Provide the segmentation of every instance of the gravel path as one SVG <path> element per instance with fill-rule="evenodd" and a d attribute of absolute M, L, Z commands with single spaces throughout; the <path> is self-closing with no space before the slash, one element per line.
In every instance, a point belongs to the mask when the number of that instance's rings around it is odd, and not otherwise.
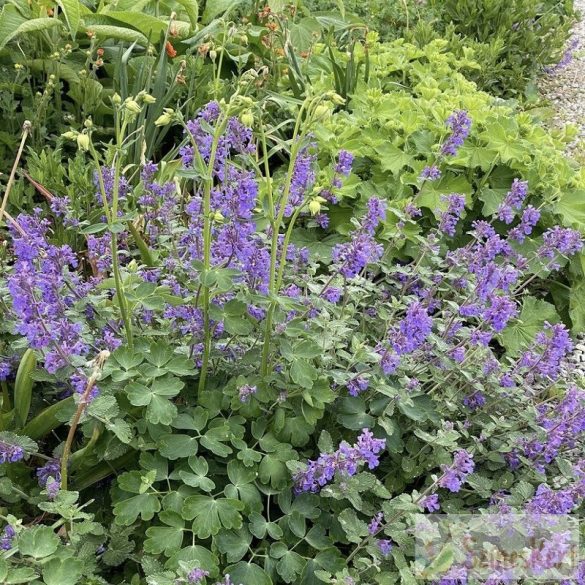
<path fill-rule="evenodd" d="M 585 162 L 585 0 L 574 0 L 574 6 L 580 14 L 580 18 L 573 28 L 573 35 L 568 49 L 572 54 L 568 63 L 561 63 L 559 67 L 547 74 L 543 75 L 539 81 L 539 89 L 542 96 L 550 102 L 555 112 L 551 123 L 556 126 L 563 126 L 568 123 L 572 123 L 578 127 L 579 131 L 577 139 L 568 147 L 568 152 L 577 159 Z M 572 354 L 568 356 L 563 365 L 566 374 L 577 379 L 585 377 L 585 332 L 577 336 Z"/>
<path fill-rule="evenodd" d="M 541 94 L 552 103 L 555 113 L 552 121 L 554 125 L 562 126 L 568 123 L 575 124 L 579 129 L 578 138 L 570 145 L 568 151 L 580 159 L 585 156 L 585 0 L 574 0 L 575 7 L 580 13 L 581 17 L 574 27 L 572 43 L 578 43 L 572 61 L 556 70 L 542 76 L 539 83 Z"/>

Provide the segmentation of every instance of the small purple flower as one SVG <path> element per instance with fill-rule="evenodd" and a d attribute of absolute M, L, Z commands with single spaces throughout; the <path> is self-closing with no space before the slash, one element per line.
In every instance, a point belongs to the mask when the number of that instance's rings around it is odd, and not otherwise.
<path fill-rule="evenodd" d="M 383 539 L 381 539 L 376 542 L 381 553 L 384 557 L 387 557 L 390 553 L 393 547 L 393 544 L 391 540 Z"/>
<path fill-rule="evenodd" d="M 473 472 L 475 466 L 471 454 L 464 450 L 455 451 L 453 463 L 451 466 L 442 465 L 443 476 L 439 480 L 438 485 L 448 489 L 452 492 L 458 492 L 466 477 Z"/>
<path fill-rule="evenodd" d="M 335 172 L 344 176 L 348 176 L 351 172 L 354 156 L 346 150 L 340 150 L 338 158 L 338 162 L 335 168 Z"/>
<path fill-rule="evenodd" d="M 356 397 L 357 396 L 368 389 L 369 384 L 369 380 L 363 376 L 359 375 L 350 380 L 347 384 L 348 391 L 349 395 Z"/>
<path fill-rule="evenodd" d="M 240 402 L 245 403 L 249 401 L 251 396 L 255 395 L 257 391 L 257 387 L 249 385 L 244 385 L 239 388 L 239 398 Z"/>
<path fill-rule="evenodd" d="M 9 377 L 11 374 L 12 369 L 12 365 L 10 361 L 7 359 L 0 358 L 0 381 L 6 381 Z"/>
<path fill-rule="evenodd" d="M 440 170 L 437 166 L 434 165 L 430 166 L 426 166 L 422 171 L 419 176 L 419 180 L 424 180 L 433 181 L 437 180 L 441 178 L 442 174 Z"/>
<path fill-rule="evenodd" d="M 6 525 L 4 529 L 1 537 L 0 538 L 0 550 L 4 550 L 6 551 L 11 549 L 13 540 L 16 535 L 14 528 L 10 525 Z"/>
<path fill-rule="evenodd" d="M 371 535 L 375 535 L 379 530 L 384 520 L 384 516 L 383 512 L 378 512 L 371 520 L 368 526 L 368 530 Z"/>
<path fill-rule="evenodd" d="M 485 395 L 479 390 L 466 397 L 463 400 L 463 404 L 468 408 L 473 411 L 478 409 L 485 405 L 486 400 Z"/>
<path fill-rule="evenodd" d="M 472 122 L 466 111 L 461 110 L 457 110 L 447 120 L 446 124 L 451 131 L 451 133 L 444 142 L 441 148 L 441 153 L 445 156 L 455 156 L 469 134 L 470 132 Z"/>
<path fill-rule="evenodd" d="M 411 219 L 422 216 L 422 211 L 417 207 L 411 203 L 409 203 L 405 206 L 404 210 L 406 214 Z"/>
<path fill-rule="evenodd" d="M 25 456 L 25 450 L 21 446 L 17 445 L 1 440 L 0 441 L 0 464 L 9 463 L 14 463 L 23 460 Z"/>
<path fill-rule="evenodd" d="M 191 585 L 199 585 L 208 575 L 209 577 L 209 572 L 199 568 L 195 568 L 190 571 L 187 575 L 187 582 Z"/>
<path fill-rule="evenodd" d="M 439 230 L 444 233 L 450 236 L 454 236 L 455 232 L 456 226 L 465 208 L 465 196 L 458 194 L 452 194 L 441 198 L 446 201 L 448 205 L 446 211 L 440 214 L 440 221 Z"/>
<path fill-rule="evenodd" d="M 432 494 L 423 497 L 420 501 L 419 504 L 422 508 L 427 510 L 428 512 L 432 512 L 440 510 L 439 498 L 437 494 Z"/>
<path fill-rule="evenodd" d="M 321 293 L 324 298 L 331 303 L 337 303 L 341 299 L 342 293 L 342 289 L 335 287 L 328 287 Z"/>

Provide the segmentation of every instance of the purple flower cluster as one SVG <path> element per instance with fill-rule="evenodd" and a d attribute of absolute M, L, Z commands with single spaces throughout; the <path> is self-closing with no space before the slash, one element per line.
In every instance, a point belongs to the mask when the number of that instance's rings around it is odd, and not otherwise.
<path fill-rule="evenodd" d="M 43 466 L 37 469 L 36 473 L 39 485 L 47 490 L 48 495 L 51 500 L 55 498 L 59 492 L 61 480 L 61 475 L 60 462 L 57 458 L 49 461 Z"/>
<path fill-rule="evenodd" d="M 348 391 L 349 395 L 353 396 L 357 396 L 368 389 L 369 383 L 368 379 L 362 375 L 358 375 L 348 381 L 347 386 Z"/>
<path fill-rule="evenodd" d="M 458 492 L 466 478 L 470 474 L 474 471 L 475 466 L 472 455 L 465 450 L 459 450 L 455 452 L 452 466 L 441 465 L 443 474 L 438 483 L 440 487 L 446 488 L 452 492 Z"/>
<path fill-rule="evenodd" d="M 545 72 L 551 75 L 556 73 L 564 69 L 570 65 L 574 58 L 574 53 L 578 50 L 580 46 L 580 42 L 577 37 L 573 37 L 570 41 L 566 49 L 558 63 L 552 66 L 548 66 L 544 68 Z"/>
<path fill-rule="evenodd" d="M 419 301 L 414 301 L 408 306 L 405 316 L 398 325 L 392 328 L 385 346 L 379 349 L 378 353 L 381 357 L 380 366 L 385 375 L 389 375 L 394 373 L 400 362 L 400 356 L 411 353 L 420 348 L 423 344 L 431 332 L 433 323 L 432 318 L 429 316 L 427 308 Z"/>
<path fill-rule="evenodd" d="M 385 447 L 385 439 L 375 439 L 372 432 L 364 428 L 353 446 L 343 440 L 336 451 L 332 453 L 322 453 L 316 461 L 309 460 L 306 465 L 306 469 L 295 474 L 293 478 L 296 492 L 317 492 L 334 478 L 337 473 L 340 477 L 356 475 L 360 466 L 367 465 L 369 469 L 375 469 L 379 464 L 379 455 Z"/>
<path fill-rule="evenodd" d="M 255 395 L 257 391 L 257 387 L 249 385 L 244 385 L 239 388 L 238 394 L 240 402 L 245 403 L 249 401 L 251 396 Z"/>
<path fill-rule="evenodd" d="M 555 460 L 563 449 L 575 449 L 580 445 L 581 437 L 585 431 L 585 392 L 574 385 L 568 389 L 561 402 L 552 404 L 544 403 L 540 405 L 537 421 L 544 431 L 542 435 L 543 439 L 535 438 L 524 442 L 524 452 L 527 457 L 533 460 L 538 470 L 543 471 L 543 463 L 548 464 Z"/>
<path fill-rule="evenodd" d="M 437 494 L 432 494 L 423 497 L 418 504 L 424 509 L 425 509 L 429 512 L 439 511 L 440 507 L 439 498 Z"/>
<path fill-rule="evenodd" d="M 456 226 L 465 208 L 465 196 L 458 194 L 451 194 L 451 195 L 443 197 L 443 200 L 447 202 L 447 209 L 440 214 L 440 219 L 439 230 L 444 233 L 450 236 L 454 236 L 455 232 Z"/>
<path fill-rule="evenodd" d="M 384 515 L 382 512 L 378 512 L 371 520 L 368 526 L 368 531 L 370 535 L 374 535 L 378 533 L 381 527 L 384 520 Z"/>
<path fill-rule="evenodd" d="M 191 585 L 197 585 L 201 584 L 206 577 L 209 576 L 209 572 L 199 568 L 196 568 L 189 571 L 187 575 L 187 583 Z"/>
<path fill-rule="evenodd" d="M 441 153 L 445 156 L 455 156 L 469 134 L 471 129 L 472 122 L 466 111 L 458 110 L 449 116 L 446 123 L 447 127 L 451 130 L 451 134 L 446 139 L 441 148 Z"/>
<path fill-rule="evenodd" d="M 8 551 L 12 548 L 13 541 L 16 535 L 16 531 L 14 529 L 11 525 L 6 525 L 0 537 L 0 550 Z"/>
<path fill-rule="evenodd" d="M 9 463 L 14 463 L 22 460 L 25 455 L 25 451 L 22 447 L 0 439 L 0 464 Z"/>
<path fill-rule="evenodd" d="M 15 262 L 12 273 L 8 276 L 8 286 L 17 323 L 16 332 L 26 337 L 31 348 L 45 350 L 45 367 L 51 373 L 68 364 L 68 358 L 75 355 L 84 355 L 89 348 L 82 338 L 82 324 L 69 318 L 69 310 L 79 298 L 83 298 L 91 286 L 69 269 L 77 267 L 77 259 L 68 245 L 57 246 L 48 242 L 49 222 L 40 217 L 40 210 L 36 210 L 34 215 L 18 215 L 18 223 L 24 229 L 22 233 L 10 224 L 14 247 Z"/>
<path fill-rule="evenodd" d="M 425 166 L 421 172 L 419 176 L 419 180 L 435 181 L 441 178 L 442 174 L 439 168 L 434 165 L 429 166 Z"/>
<path fill-rule="evenodd" d="M 112 203 L 115 187 L 115 170 L 112 168 L 101 166 L 101 176 L 103 181 L 105 193 L 108 203 Z M 130 191 L 130 185 L 127 180 L 123 175 L 120 175 L 118 182 L 118 200 L 122 201 L 126 198 Z M 96 196 L 98 204 L 103 205 L 99 174 L 96 170 L 93 175 L 93 182 L 96 189 Z"/>
<path fill-rule="evenodd" d="M 497 213 L 500 220 L 507 224 L 512 223 L 515 213 L 515 211 L 521 208 L 528 193 L 528 183 L 525 181 L 521 181 L 516 178 L 513 182 L 512 186 L 501 205 L 499 207 Z"/>
<path fill-rule="evenodd" d="M 382 257 L 383 247 L 374 240 L 374 233 L 380 222 L 384 220 L 386 213 L 386 202 L 372 196 L 368 202 L 368 211 L 362 219 L 360 227 L 352 233 L 352 238 L 349 243 L 338 244 L 333 248 L 332 255 L 333 261 L 340 266 L 339 271 L 345 278 L 353 278 L 369 264 L 377 261 Z"/>

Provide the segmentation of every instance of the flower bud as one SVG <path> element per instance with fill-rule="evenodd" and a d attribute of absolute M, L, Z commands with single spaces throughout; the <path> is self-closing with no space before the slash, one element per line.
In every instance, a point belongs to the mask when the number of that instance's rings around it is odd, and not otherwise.
<path fill-rule="evenodd" d="M 78 133 L 79 132 L 73 131 L 68 131 L 66 132 L 61 134 L 61 138 L 62 137 L 68 140 L 76 140 Z"/>
<path fill-rule="evenodd" d="M 212 214 L 212 219 L 216 222 L 220 223 L 223 222 L 224 218 L 224 216 L 218 211 L 217 211 Z"/>
<path fill-rule="evenodd" d="M 114 105 L 118 105 L 121 104 L 121 97 L 118 93 L 114 93 L 114 94 L 111 99 L 111 100 Z"/>
<path fill-rule="evenodd" d="M 330 111 L 330 109 L 324 104 L 319 104 L 315 109 L 315 116 L 318 120 L 319 119 L 323 118 L 329 115 Z"/>
<path fill-rule="evenodd" d="M 214 62 L 217 56 L 217 51 L 213 49 L 209 51 L 209 56 Z"/>
<path fill-rule="evenodd" d="M 156 102 L 156 98 L 155 97 L 150 95 L 151 94 L 145 94 L 142 98 L 143 102 L 147 104 L 153 104 Z"/>
<path fill-rule="evenodd" d="M 89 150 L 90 142 L 90 138 L 88 134 L 82 133 L 78 133 L 77 138 L 77 142 L 78 148 L 84 151 L 88 151 Z"/>
<path fill-rule="evenodd" d="M 155 122 L 155 126 L 164 126 L 168 125 L 172 122 L 173 118 L 174 111 L 173 110 L 169 108 L 165 108 L 163 114 L 159 116 Z"/>
<path fill-rule="evenodd" d="M 89 128 L 88 129 L 93 127 L 93 123 L 91 119 L 92 118 L 89 118 L 85 120 L 84 123 L 85 128 Z"/>
<path fill-rule="evenodd" d="M 321 203 L 315 199 L 314 199 L 309 202 L 309 209 L 312 215 L 315 215 L 320 212 L 321 208 Z"/>
<path fill-rule="evenodd" d="M 254 123 L 254 116 L 252 112 L 247 111 L 247 112 L 242 113 L 240 117 L 240 120 L 244 126 L 248 127 L 252 127 Z"/>
<path fill-rule="evenodd" d="M 127 99 L 125 102 L 125 108 L 131 113 L 135 114 L 139 114 L 141 111 L 141 109 L 139 105 L 135 100 L 131 99 Z"/>

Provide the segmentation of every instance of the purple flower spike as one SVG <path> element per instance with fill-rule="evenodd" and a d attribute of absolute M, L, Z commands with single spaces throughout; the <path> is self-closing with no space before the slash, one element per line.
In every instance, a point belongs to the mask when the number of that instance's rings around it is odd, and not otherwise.
<path fill-rule="evenodd" d="M 455 112 L 448 118 L 446 125 L 450 128 L 451 133 L 447 138 L 441 148 L 441 153 L 445 156 L 455 156 L 469 134 L 470 132 L 472 122 L 466 111 L 460 110 Z"/>

